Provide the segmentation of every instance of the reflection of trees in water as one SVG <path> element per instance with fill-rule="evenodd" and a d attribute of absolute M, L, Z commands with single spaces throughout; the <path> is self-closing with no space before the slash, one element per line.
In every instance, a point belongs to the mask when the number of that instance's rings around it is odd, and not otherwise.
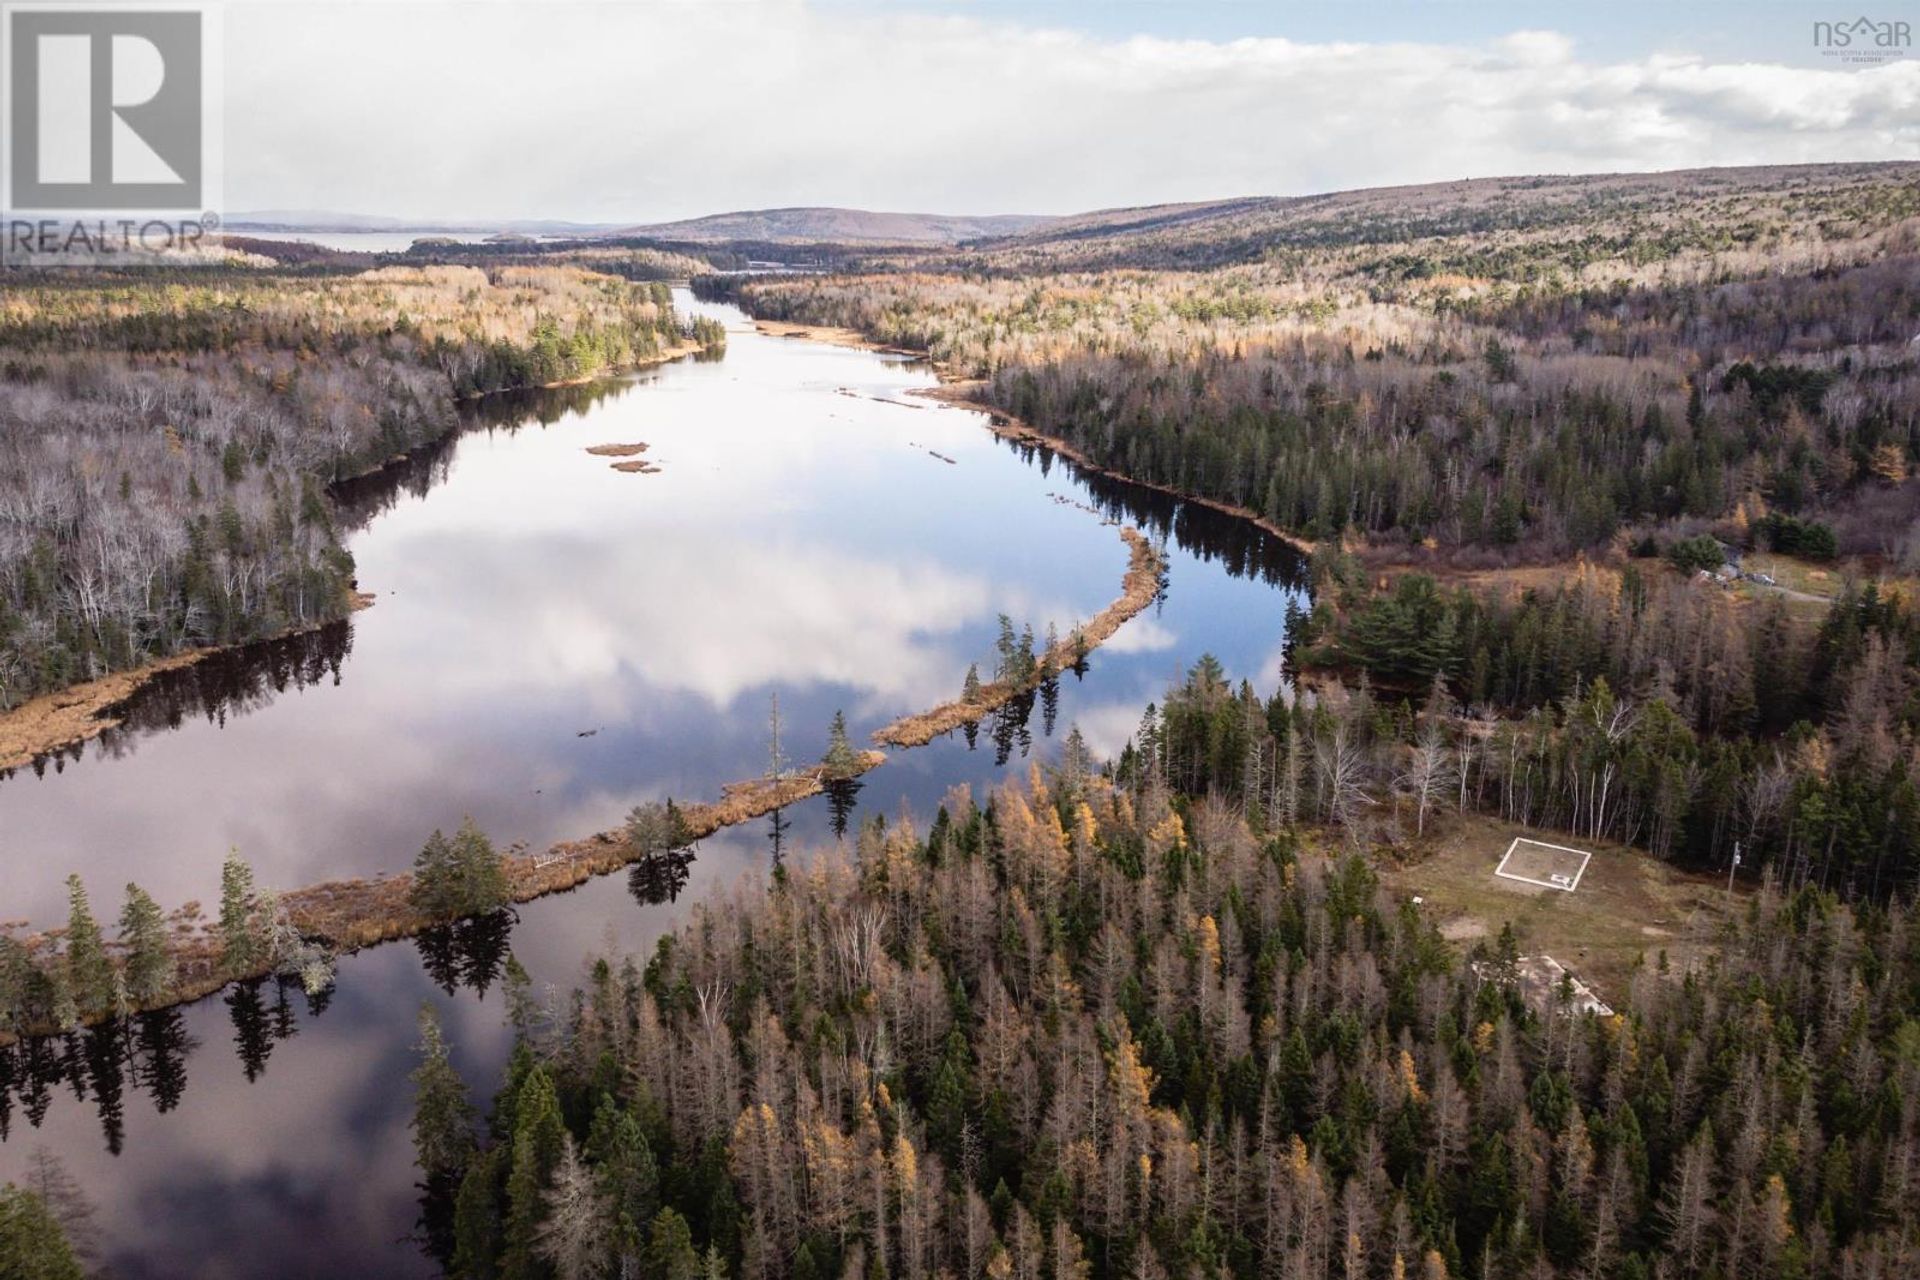
<path fill-rule="evenodd" d="M 463 985 L 481 996 L 501 975 L 508 955 L 511 933 L 518 916 L 510 909 L 504 909 L 430 929 L 416 937 L 415 944 L 427 975 L 450 997 Z"/>
<path fill-rule="evenodd" d="M 1118 478 L 1087 470 L 1045 448 L 1026 442 L 1007 440 L 1008 446 L 1025 461 L 1039 467 L 1045 476 L 1056 460 L 1085 488 L 1093 505 L 1105 516 L 1136 526 L 1155 540 L 1172 540 L 1178 547 L 1205 562 L 1219 562 L 1231 576 L 1254 579 L 1289 590 L 1304 590 L 1307 584 L 1307 564 L 1297 548 L 1243 519 Z"/>
<path fill-rule="evenodd" d="M 233 1042 L 247 1080 L 252 1083 L 262 1074 L 274 1048 L 297 1031 L 285 984 L 273 979 L 262 979 L 233 985 L 225 998 L 234 1031 Z M 271 1004 L 265 999 L 270 987 L 273 1000 Z"/>
<path fill-rule="evenodd" d="M 657 377 L 657 373 L 643 373 L 636 376 L 615 376 L 588 382 L 548 388 L 526 388 L 497 392 L 462 402 L 462 416 L 466 431 L 478 429 L 506 429 L 512 432 L 530 425 L 551 426 L 570 414 L 584 414 L 604 400 L 620 396 Z"/>
<path fill-rule="evenodd" d="M 9 1139 L 16 1109 L 34 1129 L 43 1123 L 56 1089 L 68 1090 L 79 1100 L 94 1102 L 109 1151 L 119 1155 L 124 1141 L 125 1094 L 129 1087 L 147 1096 L 157 1114 L 176 1108 L 186 1086 L 186 1061 L 197 1044 L 187 1035 L 183 1015 L 176 1008 L 109 1021 L 65 1036 L 37 1038 L 0 1049 L 0 1140 Z"/>
<path fill-rule="evenodd" d="M 338 481 L 329 486 L 328 493 L 333 502 L 337 521 L 343 532 L 358 530 L 405 499 L 419 499 L 448 478 L 455 443 L 464 432 L 457 431 L 418 447 L 372 472 Z"/>
<path fill-rule="evenodd" d="M 309 631 L 213 652 L 193 664 L 159 673 L 123 701 L 106 708 L 103 713 L 122 721 L 95 738 L 96 751 L 117 758 L 127 754 L 139 739 L 151 733 L 178 728 L 190 718 L 201 718 L 223 727 L 230 716 L 243 715 L 271 704 L 281 693 L 325 682 L 338 685 L 352 642 L 352 623 L 343 619 Z M 37 758 L 31 768 L 41 777 L 50 764 L 59 773 L 68 759 L 79 760 L 88 746 L 83 742 Z"/>
<path fill-rule="evenodd" d="M 112 756 L 123 755 L 140 736 L 180 727 L 191 716 L 219 724 L 269 705 L 280 693 L 328 681 L 338 685 L 353 640 L 350 620 L 341 619 L 309 632 L 243 644 L 208 655 L 196 663 L 159 674 L 121 703 L 106 710 L 123 723 L 96 738 L 98 749 Z M 529 426 L 547 426 L 633 387 L 632 380 L 610 379 L 588 384 L 492 395 L 462 405 L 462 427 L 367 474 L 338 481 L 328 488 L 338 524 L 344 530 L 359 529 L 406 498 L 421 498 L 447 478 L 458 439 L 475 431 L 515 433 Z M 41 775 L 50 763 L 58 772 L 68 759 L 79 759 L 86 748 L 84 742 L 40 757 L 32 766 Z"/>
<path fill-rule="evenodd" d="M 845 837 L 852 813 L 856 805 L 857 797 L 864 784 L 858 777 L 823 781 L 823 789 L 828 801 L 832 829 L 836 837 Z"/>
<path fill-rule="evenodd" d="M 111 752 L 120 750 L 127 736 L 178 727 L 191 715 L 223 726 L 230 716 L 243 715 L 272 703 L 282 693 L 324 683 L 338 684 L 352 644 L 352 623 L 342 620 L 312 631 L 214 653 L 192 665 L 160 674 L 113 712 L 123 719 L 123 726 L 102 736 L 102 744 Z"/>
<path fill-rule="evenodd" d="M 1017 753 L 1023 759 L 1030 752 L 1033 742 L 1031 722 L 1036 705 L 1041 708 L 1042 736 L 1051 738 L 1056 731 L 1059 699 L 1059 680 L 1057 676 L 1042 681 L 1038 687 L 1015 696 L 988 713 L 984 720 L 989 738 L 994 747 L 996 767 L 1003 766 Z M 960 728 L 970 751 L 977 748 L 981 722 L 966 722 Z M 1085 658 L 1066 668 L 1082 679 L 1091 668 Z M 845 815 L 835 808 L 835 834 L 845 834 Z M 850 813 L 852 805 L 850 796 L 845 807 Z M 830 785 L 827 790 L 832 803 L 832 789 Z"/>
<path fill-rule="evenodd" d="M 792 823 L 786 817 L 783 808 L 775 808 L 769 816 L 769 827 L 768 836 L 772 849 L 772 863 L 776 869 L 783 864 L 785 836 Z"/>
<path fill-rule="evenodd" d="M 1024 758 L 1032 747 L 1032 736 L 1029 723 L 1037 698 L 1037 690 L 1029 690 L 1013 697 L 992 712 L 989 718 L 989 736 L 994 745 L 996 766 L 1005 766 L 1017 747 L 1019 755 Z"/>
<path fill-rule="evenodd" d="M 76 1082 L 76 1091 L 85 1091 L 85 1077 L 69 1068 L 76 1060 L 77 1037 L 69 1036 L 57 1041 L 50 1038 L 29 1039 L 15 1046 L 7 1055 L 7 1097 L 17 1096 L 29 1124 L 36 1128 L 40 1126 L 50 1106 L 53 1088 L 72 1079 Z"/>
<path fill-rule="evenodd" d="M 462 402 L 459 428 L 365 475 L 339 480 L 328 489 L 344 529 L 358 529 L 406 498 L 421 498 L 448 477 L 456 445 L 465 436 L 481 432 L 514 435 L 524 428 L 550 426 L 570 414 L 583 414 L 610 396 L 625 392 L 635 384 L 631 380 L 610 379 L 559 388 L 517 390 L 497 393 Z"/>
<path fill-rule="evenodd" d="M 688 884 L 695 855 L 690 847 L 682 847 L 656 851 L 645 856 L 633 865 L 628 877 L 629 892 L 640 905 L 653 906 L 676 901 L 680 893 Z"/>
<path fill-rule="evenodd" d="M 166 1114 L 177 1106 L 186 1086 L 186 1063 L 197 1043 L 188 1036 L 183 1016 L 178 1008 L 139 1015 L 134 1019 L 137 1049 L 135 1079 L 152 1100 L 157 1113 Z"/>
<path fill-rule="evenodd" d="M 124 1144 L 124 1102 L 126 1049 L 123 1025 L 115 1021 L 99 1029 L 100 1034 L 90 1033 L 82 1037 L 82 1054 L 108 1149 L 114 1154 L 119 1154 Z"/>

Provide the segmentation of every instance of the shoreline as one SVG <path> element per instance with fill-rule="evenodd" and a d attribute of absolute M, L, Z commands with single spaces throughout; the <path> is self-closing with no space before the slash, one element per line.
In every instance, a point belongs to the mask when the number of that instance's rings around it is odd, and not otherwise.
<path fill-rule="evenodd" d="M 189 667 L 220 654 L 321 629 L 372 606 L 378 594 L 351 588 L 342 614 L 232 644 L 198 646 L 147 660 L 138 665 L 37 695 L 0 713 L 0 778 L 93 740 L 125 723 L 122 718 L 109 714 L 115 706 L 126 701 L 159 676 Z M 677 360 L 706 349 L 698 343 L 684 341 L 620 368 L 588 377 L 525 387 L 501 388 L 454 398 L 455 403 L 466 403 L 507 392 L 557 389 L 612 378 Z M 367 479 L 409 460 L 411 453 L 402 453 L 361 471 L 326 482 L 330 486 Z M 463 430 L 457 421 L 447 434 L 417 447 L 427 447 Z"/>
<path fill-rule="evenodd" d="M 324 945 L 332 961 L 387 943 L 409 939 L 472 917 L 443 918 L 422 916 L 410 903 L 410 871 L 358 879 L 323 882 L 278 894 L 283 920 L 306 940 Z M 509 852 L 500 856 L 509 894 L 497 911 L 571 890 L 595 878 L 632 866 L 662 851 L 636 853 L 621 828 L 551 845 L 543 853 Z M 762 778 L 724 784 L 720 800 L 676 807 L 686 827 L 689 845 L 714 833 L 823 793 L 829 781 L 849 780 L 880 766 L 889 758 L 881 751 L 866 751 L 854 769 L 828 780 L 821 765 L 799 770 L 778 779 Z M 220 969 L 220 939 L 210 930 L 175 945 L 176 987 L 166 999 L 128 1009 L 126 1015 L 153 1013 L 202 1001 L 232 985 L 272 979 L 298 980 L 271 964 L 243 974 Z M 124 1016 L 117 1011 L 104 1017 L 82 1018 L 74 1030 Z M 29 1033 L 29 1039 L 64 1033 L 66 1029 L 40 1027 Z M 0 1035 L 0 1045 L 19 1038 Z"/>
<path fill-rule="evenodd" d="M 1026 682 L 996 681 L 981 685 L 977 699 L 955 699 L 922 712 L 900 717 L 872 733 L 874 743 L 909 750 L 970 723 L 977 723 L 1006 703 L 1068 670 L 1112 636 L 1126 622 L 1145 609 L 1157 597 L 1162 562 L 1147 538 L 1131 526 L 1122 526 L 1121 535 L 1129 548 L 1129 565 L 1123 577 L 1121 595 L 1087 623 L 1077 627 L 1039 656 L 1034 676 Z"/>
<path fill-rule="evenodd" d="M 1045 447 L 1085 470 L 1244 520 L 1309 557 L 1318 549 L 1315 542 L 1285 529 L 1252 509 L 1182 491 L 1160 483 L 1141 480 L 1090 460 L 1078 447 L 1052 436 L 992 406 L 969 398 L 968 391 L 986 385 L 985 379 L 960 377 L 926 350 L 881 343 L 852 328 L 755 318 L 736 302 L 760 333 L 771 337 L 800 339 L 882 353 L 909 356 L 927 361 L 939 383 L 934 387 L 909 389 L 906 394 L 986 415 L 988 429 L 1003 439 Z"/>
<path fill-rule="evenodd" d="M 346 607 L 339 617 L 327 618 L 228 645 L 198 646 L 34 697 L 0 714 L 0 778 L 79 746 L 123 725 L 124 717 L 110 714 L 161 675 L 190 667 L 221 654 L 317 631 L 373 606 L 377 594 L 349 588 Z"/>
<path fill-rule="evenodd" d="M 764 336 L 785 339 L 800 339 L 853 349 L 925 359 L 928 355 L 924 351 L 878 342 L 853 329 L 837 326 L 762 319 L 748 316 L 758 333 Z"/>
<path fill-rule="evenodd" d="M 1092 620 L 1046 651 L 1028 682 L 994 682 L 975 701 L 956 700 L 898 718 L 872 736 L 906 751 L 969 723 L 979 723 L 999 707 L 1070 668 L 1150 604 L 1157 594 L 1162 562 L 1146 537 L 1128 525 L 1120 533 L 1130 552 L 1120 595 Z M 411 872 L 403 871 L 350 880 L 329 881 L 277 893 L 284 920 L 304 939 L 324 944 L 334 960 L 383 943 L 414 937 L 458 921 L 423 917 L 410 905 Z M 506 853 L 501 858 L 510 893 L 503 908 L 570 890 L 652 856 L 634 850 L 622 828 L 550 845 L 543 853 Z M 777 778 L 761 777 L 724 783 L 719 800 L 676 805 L 692 842 L 823 793 L 830 783 L 856 778 L 891 761 L 888 751 L 861 751 L 857 767 L 830 778 L 819 764 Z M 34 1027 L 28 1038 L 60 1034 L 129 1014 L 150 1013 L 201 1001 L 233 984 L 286 976 L 272 963 L 241 974 L 220 968 L 220 941 L 211 926 L 174 943 L 175 985 L 165 1000 L 81 1019 L 75 1028 Z M 28 943 L 60 933 L 54 926 L 22 939 Z M 0 1046 L 20 1038 L 0 1033 Z M 210 649 L 194 655 L 193 662 L 220 650 Z"/>
<path fill-rule="evenodd" d="M 990 405 L 969 398 L 968 390 L 986 385 L 983 379 L 953 377 L 937 363 L 930 360 L 941 383 L 935 387 L 910 389 L 906 394 L 987 415 L 987 429 L 1002 439 L 1046 448 L 1084 470 L 1206 508 L 1246 521 L 1309 558 L 1319 547 L 1315 542 L 1288 531 L 1249 508 L 1190 493 L 1160 483 L 1144 481 L 1090 460 L 1082 450 Z"/>
<path fill-rule="evenodd" d="M 701 344 L 690 340 L 672 345 L 650 355 L 621 366 L 581 377 L 520 386 L 497 387 L 486 390 L 452 395 L 454 405 L 469 405 L 507 394 L 564 389 L 622 377 L 641 370 L 672 362 L 707 349 Z M 390 468 L 408 462 L 414 450 L 435 446 L 462 430 L 462 424 L 456 422 L 449 432 L 355 472 L 335 477 L 325 482 L 328 488 L 371 478 Z"/>

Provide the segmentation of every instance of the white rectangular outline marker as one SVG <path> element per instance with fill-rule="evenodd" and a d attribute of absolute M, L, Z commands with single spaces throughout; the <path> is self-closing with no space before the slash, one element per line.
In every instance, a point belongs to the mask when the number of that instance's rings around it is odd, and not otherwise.
<path fill-rule="evenodd" d="M 1576 889 L 1592 856 L 1591 852 L 1548 843 L 1517 836 L 1512 842 L 1493 873 L 1499 877 L 1544 888 L 1572 892 Z M 1557 883 L 1552 880 L 1543 880 L 1506 871 L 1505 867 L 1521 842 L 1532 846 L 1581 856 L 1582 861 L 1570 884 Z"/>

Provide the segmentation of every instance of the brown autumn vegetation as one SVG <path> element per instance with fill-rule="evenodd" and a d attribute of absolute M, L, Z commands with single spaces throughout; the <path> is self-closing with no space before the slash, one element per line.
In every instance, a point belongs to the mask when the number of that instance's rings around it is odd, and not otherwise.
<path fill-rule="evenodd" d="M 1910 905 L 1856 911 L 1811 888 L 1787 897 L 1768 885 L 1715 933 L 1717 957 L 1683 970 L 1652 954 L 1611 996 L 1616 1014 L 1583 1007 L 1575 987 L 1535 982 L 1509 934 L 1456 954 L 1421 907 L 1386 892 L 1361 856 L 1323 856 L 1222 804 L 1174 794 L 1145 777 L 1130 787 L 1065 766 L 979 797 L 957 787 L 930 824 L 870 822 L 856 841 L 711 896 L 646 956 L 590 959 L 577 990 L 540 1002 L 521 984 L 506 1000 L 516 1044 L 486 1123 L 476 1127 L 465 1087 L 430 1034 L 414 1129 L 423 1177 L 423 1249 L 461 1280 L 508 1273 L 518 1258 L 559 1258 L 573 1275 L 1036 1279 L 1527 1277 L 1531 1280 L 1775 1277 L 1785 1280 L 1891 1280 L 1920 1266 L 1920 1218 L 1913 1211 L 1920 1142 L 1916 921 Z"/>

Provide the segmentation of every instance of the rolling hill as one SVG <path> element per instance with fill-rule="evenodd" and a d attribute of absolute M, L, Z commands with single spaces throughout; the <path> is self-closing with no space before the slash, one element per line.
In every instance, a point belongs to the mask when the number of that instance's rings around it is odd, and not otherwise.
<path fill-rule="evenodd" d="M 798 207 L 766 210 L 730 212 L 671 222 L 639 225 L 622 229 L 617 236 L 654 238 L 679 242 L 717 243 L 721 242 L 810 243 L 943 246 L 988 238 L 1017 235 L 1043 227 L 1055 219 L 1030 215 L 969 216 L 869 211 L 826 207 Z"/>

